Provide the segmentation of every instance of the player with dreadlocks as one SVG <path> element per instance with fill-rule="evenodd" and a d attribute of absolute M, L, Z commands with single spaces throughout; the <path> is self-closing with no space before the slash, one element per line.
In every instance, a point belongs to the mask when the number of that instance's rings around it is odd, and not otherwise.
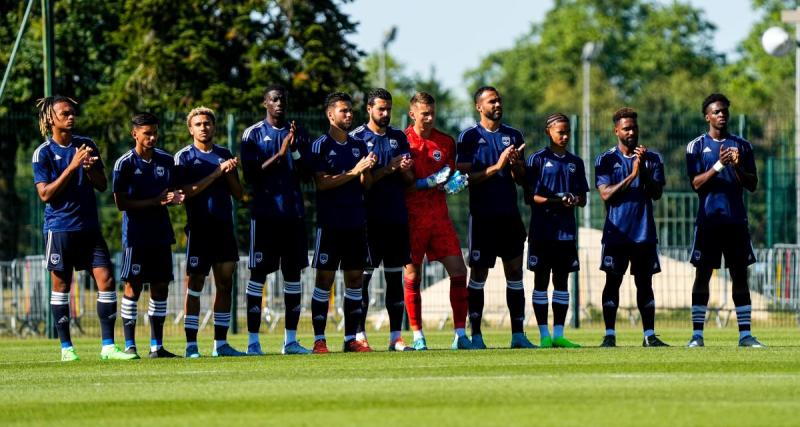
<path fill-rule="evenodd" d="M 51 307 L 62 350 L 61 361 L 74 361 L 79 359 L 71 343 L 69 297 L 73 269 L 90 270 L 98 288 L 97 311 L 100 321 L 102 337 L 101 359 L 131 360 L 137 357 L 133 354 L 127 354 L 114 345 L 114 326 L 117 313 L 115 284 L 111 269 L 112 265 L 108 248 L 101 234 L 94 191 L 106 191 L 107 181 L 98 147 L 91 139 L 74 134 L 77 101 L 63 96 L 50 96 L 37 101 L 40 131 L 46 139 L 34 152 L 32 162 L 34 181 L 39 197 L 45 204 L 43 230 L 45 237 L 47 268 L 50 272 L 52 284 Z"/>

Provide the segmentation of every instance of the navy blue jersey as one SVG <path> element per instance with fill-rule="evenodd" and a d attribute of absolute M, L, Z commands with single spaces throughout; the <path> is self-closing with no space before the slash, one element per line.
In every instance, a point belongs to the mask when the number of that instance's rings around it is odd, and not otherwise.
<path fill-rule="evenodd" d="M 521 132 L 502 123 L 495 132 L 488 131 L 479 124 L 462 131 L 457 140 L 457 163 L 468 163 L 472 164 L 471 172 L 483 171 L 488 167 L 497 163 L 502 152 L 510 146 L 519 147 L 524 145 L 524 140 Z M 506 166 L 495 175 L 477 184 L 469 186 L 470 211 L 471 215 L 486 216 L 503 216 L 519 214 L 517 203 L 517 192 L 516 185 L 511 175 L 510 166 Z"/>
<path fill-rule="evenodd" d="M 365 190 L 357 177 L 336 188 L 321 191 L 317 188 L 317 222 L 319 226 L 341 229 L 353 229 L 362 227 L 366 224 Z M 345 143 L 339 143 L 326 133 L 317 139 L 312 145 L 312 158 L 314 171 L 332 175 L 338 175 L 350 170 L 363 158 L 368 154 L 366 145 L 363 141 L 348 135 Z"/>
<path fill-rule="evenodd" d="M 647 195 L 641 175 L 636 177 L 628 188 L 621 190 L 605 203 L 607 212 L 602 239 L 603 244 L 630 243 L 657 243 L 657 238 L 653 212 L 653 206 L 652 199 Z M 595 164 L 596 186 L 617 184 L 631 174 L 634 156 L 625 156 L 615 147 L 598 156 Z M 665 185 L 665 180 L 662 157 L 656 152 L 647 151 L 645 158 L 645 165 L 652 181 Z"/>
<path fill-rule="evenodd" d="M 732 166 L 728 166 L 712 178 L 697 191 L 699 198 L 699 206 L 696 220 L 699 225 L 708 222 L 727 224 L 744 224 L 748 222 L 746 209 L 743 200 L 743 187 L 739 182 Z M 755 174 L 756 167 L 751 143 L 737 135 L 730 135 L 724 141 L 717 141 L 705 134 L 688 143 L 686 155 L 688 176 L 691 181 L 694 177 L 707 171 L 719 160 L 720 147 L 731 148 L 739 148 L 740 166 L 745 172 Z"/>
<path fill-rule="evenodd" d="M 173 176 L 174 163 L 173 156 L 163 150 L 155 149 L 150 160 L 146 161 L 137 154 L 134 148 L 117 159 L 114 166 L 112 187 L 114 193 L 120 193 L 125 194 L 129 200 L 143 200 L 158 197 L 163 191 L 174 187 Z M 175 243 L 174 234 L 166 206 L 153 206 L 142 209 L 136 209 L 123 212 L 122 229 L 122 245 L 127 248 L 154 247 L 161 247 Z"/>
<path fill-rule="evenodd" d="M 271 218 L 300 218 L 304 216 L 304 210 L 298 166 L 289 152 L 278 164 L 274 164 L 266 170 L 261 169 L 262 164 L 279 152 L 284 139 L 290 130 L 288 125 L 282 128 L 275 128 L 265 121 L 260 121 L 247 129 L 243 133 L 241 143 L 241 156 L 242 166 L 246 183 L 251 187 L 253 198 L 250 204 L 251 217 L 256 219 Z M 306 147 L 308 143 L 308 137 L 305 131 L 298 127 L 295 136 L 295 143 L 298 147 Z"/>
<path fill-rule="evenodd" d="M 403 224 L 408 222 L 408 216 L 405 201 L 405 183 L 400 172 L 395 172 L 375 182 L 367 193 L 367 214 L 370 221 L 385 224 Z M 386 167 L 394 157 L 401 155 L 410 155 L 410 149 L 405 132 L 388 126 L 384 135 L 379 135 L 370 130 L 366 124 L 354 130 L 350 135 L 365 142 L 368 151 L 376 154 L 377 160 L 373 170 Z"/>
<path fill-rule="evenodd" d="M 231 193 L 224 176 L 220 176 L 208 187 L 185 202 L 187 214 L 187 226 L 200 225 L 208 219 L 233 224 Z M 178 151 L 174 156 L 176 181 L 181 186 L 191 184 L 200 180 L 211 174 L 225 161 L 233 157 L 229 150 L 216 145 L 208 152 L 203 152 L 191 144 Z"/>
<path fill-rule="evenodd" d="M 527 193 L 525 198 L 531 205 L 530 235 L 532 239 L 548 241 L 575 241 L 577 232 L 574 208 L 567 208 L 560 204 L 537 204 L 532 202 L 533 196 L 556 197 L 560 193 L 570 193 L 577 196 L 585 196 L 589 189 L 585 174 L 584 164 L 582 159 L 568 152 L 561 156 L 557 155 L 549 147 L 539 150 L 527 158 L 525 176 Z"/>
<path fill-rule="evenodd" d="M 80 166 L 59 193 L 45 204 L 43 231 L 48 232 L 91 230 L 99 230 L 99 225 L 94 187 L 88 177 L 88 172 Z M 32 165 L 34 177 L 34 184 L 53 182 L 65 171 L 72 160 L 78 148 L 84 145 L 92 149 L 91 156 L 99 157 L 93 167 L 103 170 L 104 166 L 100 157 L 99 149 L 91 139 L 73 134 L 70 145 L 61 146 L 50 137 L 34 151 L 32 158 Z"/>

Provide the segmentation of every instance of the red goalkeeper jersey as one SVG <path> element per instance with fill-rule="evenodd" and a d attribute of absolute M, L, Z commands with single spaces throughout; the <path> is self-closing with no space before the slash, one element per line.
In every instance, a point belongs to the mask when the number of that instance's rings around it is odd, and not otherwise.
<path fill-rule="evenodd" d="M 410 147 L 411 156 L 414 161 L 413 171 L 416 179 L 425 178 L 437 172 L 447 165 L 454 171 L 456 150 L 455 143 L 453 138 L 433 128 L 429 138 L 424 138 L 418 135 L 411 125 L 405 131 Z M 406 193 L 406 202 L 409 214 L 442 215 L 447 216 L 446 194 L 437 188 L 420 190 Z"/>

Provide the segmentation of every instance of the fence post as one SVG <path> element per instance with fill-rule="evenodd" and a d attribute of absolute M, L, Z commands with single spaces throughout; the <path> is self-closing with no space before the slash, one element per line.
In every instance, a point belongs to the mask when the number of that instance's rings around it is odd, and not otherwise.
<path fill-rule="evenodd" d="M 580 327 L 580 297 L 579 292 L 580 288 L 579 283 L 579 273 L 575 271 L 572 275 L 572 287 L 571 291 L 572 295 L 572 305 L 573 309 L 572 326 L 576 329 Z M 573 114 L 570 118 L 571 125 L 570 128 L 570 141 L 571 145 L 570 149 L 574 154 L 576 151 L 575 132 L 578 122 L 578 116 Z M 585 221 L 576 222 L 584 227 L 590 227 L 590 224 L 584 224 Z M 576 235 L 575 247 L 579 247 L 578 232 Z M 587 174 L 591 175 L 587 166 Z M 587 193 L 587 198 L 590 197 L 591 193 Z M 581 153 L 584 158 L 587 153 Z M 587 159 L 584 159 L 584 164 L 587 164 Z M 578 215 L 577 210 L 573 214 Z M 591 164 L 590 158 L 588 163 Z M 588 206 L 583 208 L 588 209 Z"/>
<path fill-rule="evenodd" d="M 774 156 L 767 157 L 766 168 L 766 245 L 769 249 L 773 246 L 773 208 L 774 170 Z"/>
<path fill-rule="evenodd" d="M 237 261 L 232 279 L 231 300 L 231 334 L 238 334 L 238 318 L 237 314 L 238 310 L 238 286 L 239 266 Z M 227 116 L 227 140 L 228 150 L 236 157 L 235 146 L 236 136 L 235 119 L 233 114 L 229 113 Z M 238 205 L 237 201 L 233 198 L 233 223 L 234 233 L 237 229 L 237 217 Z"/>

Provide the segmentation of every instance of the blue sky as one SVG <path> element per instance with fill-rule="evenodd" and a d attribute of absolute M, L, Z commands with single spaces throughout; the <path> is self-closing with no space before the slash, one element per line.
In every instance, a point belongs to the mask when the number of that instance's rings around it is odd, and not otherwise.
<path fill-rule="evenodd" d="M 465 71 L 476 66 L 481 58 L 492 51 L 512 46 L 514 41 L 528 31 L 531 22 L 541 22 L 553 4 L 552 0 L 407 0 L 401 2 L 391 2 L 379 0 L 357 0 L 344 6 L 343 10 L 360 23 L 358 33 L 349 38 L 361 49 L 370 52 L 378 49 L 385 30 L 393 25 L 398 27 L 397 39 L 389 46 L 389 52 L 406 66 L 406 72 L 428 75 L 431 66 L 435 66 L 437 77 L 459 97 L 464 98 L 462 76 Z M 689 0 L 691 4 L 704 10 L 707 18 L 717 26 L 714 43 L 717 50 L 731 58 L 738 43 L 746 37 L 752 25 L 760 18 L 751 8 L 750 0 Z M 491 28 L 477 22 L 486 21 L 496 24 Z"/>

